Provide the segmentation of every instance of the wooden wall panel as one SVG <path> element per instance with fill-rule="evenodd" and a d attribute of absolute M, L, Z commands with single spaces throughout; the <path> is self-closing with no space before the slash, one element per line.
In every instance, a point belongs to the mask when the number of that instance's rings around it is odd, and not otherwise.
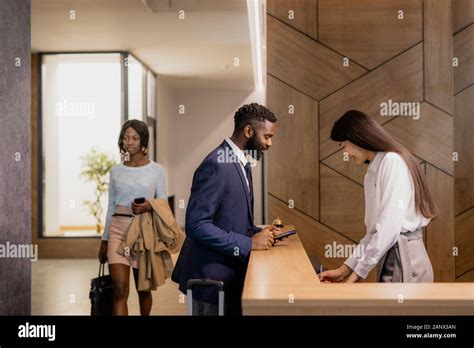
<path fill-rule="evenodd" d="M 391 122 L 387 123 L 384 127 L 387 131 L 401 142 L 409 151 L 451 175 L 454 175 L 454 167 L 452 154 L 453 150 L 453 117 L 426 103 L 421 103 L 419 120 L 411 117 L 399 117 Z"/>
<path fill-rule="evenodd" d="M 453 54 L 452 31 L 451 2 L 444 0 L 424 0 L 424 56 L 425 100 L 442 109 L 452 115 L 453 111 L 453 97 L 452 54 Z"/>
<path fill-rule="evenodd" d="M 455 226 L 455 239 L 456 245 L 459 249 L 459 255 L 455 258 L 456 274 L 456 281 L 464 282 L 469 281 L 474 283 L 474 271 L 473 267 L 474 259 L 474 179 L 474 138 L 471 133 L 474 128 L 474 56 L 473 44 L 474 40 L 474 0 L 452 0 L 453 20 L 453 45 L 454 55 L 458 60 L 458 66 L 453 67 L 454 75 L 454 123 L 455 145 L 454 150 L 458 155 L 458 159 L 455 163 L 455 193 L 454 198 Z"/>
<path fill-rule="evenodd" d="M 320 165 L 321 194 L 321 216 L 320 221 L 334 229 L 342 233 L 348 238 L 357 242 L 365 235 L 366 229 L 364 222 L 364 192 L 363 187 L 357 184 L 324 165 Z"/>
<path fill-rule="evenodd" d="M 336 232 L 294 209 L 290 209 L 285 203 L 270 194 L 268 197 L 268 207 L 270 212 L 269 219 L 272 220 L 277 217 L 281 218 L 285 224 L 295 224 L 298 234 L 304 246 L 306 251 L 309 256 L 315 255 L 322 262 L 324 267 L 331 268 L 339 267 L 344 262 L 345 258 L 326 258 L 324 255 L 326 244 L 331 244 L 335 242 L 339 244 L 352 244 L 355 242 L 350 240 L 343 235 Z"/>
<path fill-rule="evenodd" d="M 455 258 L 456 264 L 456 277 L 460 277 L 464 274 L 474 270 L 474 208 L 472 208 L 455 218 L 455 244 L 458 249 L 458 254 Z"/>
<path fill-rule="evenodd" d="M 348 160 L 344 160 L 344 154 L 342 151 L 338 151 L 332 155 L 321 162 L 341 174 L 351 179 L 360 185 L 364 185 L 364 178 L 367 171 L 367 165 L 357 166 L 353 162 Z"/>
<path fill-rule="evenodd" d="M 318 125 L 317 102 L 276 79 L 270 76 L 267 80 L 267 88 L 268 94 L 267 103 L 271 110 L 278 115 L 278 134 L 273 141 L 271 151 L 268 152 L 268 189 L 274 195 L 286 202 L 293 200 L 296 208 L 309 215 L 318 218 L 319 214 L 319 197 L 318 142 L 313 141 L 318 133 Z M 293 146 L 287 146 L 287 144 L 299 144 L 297 148 Z M 291 168 L 298 168 L 296 171 Z"/>
<path fill-rule="evenodd" d="M 341 56 L 276 19 L 267 15 L 267 67 L 268 73 L 282 80 L 311 97 L 318 100 L 346 84 L 355 78 L 363 74 L 366 70 L 354 64 L 349 67 L 343 67 Z"/>
<path fill-rule="evenodd" d="M 455 33 L 469 25 L 474 22 L 474 0 L 451 0 L 452 10 L 453 23 L 452 25 L 453 29 L 453 33 Z"/>
<path fill-rule="evenodd" d="M 341 263 L 325 260 L 321 247 L 342 237 L 356 243 L 365 234 L 363 181 L 367 167 L 344 161 L 337 144 L 329 139 L 331 129 L 335 121 L 347 110 L 360 109 L 371 116 L 412 151 L 418 157 L 434 195 L 441 209 L 440 217 L 430 224 L 425 235 L 428 252 L 433 264 L 436 281 L 453 281 L 455 277 L 454 241 L 453 162 L 453 80 L 452 59 L 453 51 L 450 2 L 438 0 L 393 1 L 385 0 L 318 0 L 318 18 L 314 18 L 314 25 L 318 25 L 318 36 L 312 36 L 300 28 L 295 30 L 295 23 L 288 24 L 284 17 L 289 1 L 270 1 L 268 24 L 268 73 L 270 83 L 267 92 L 268 104 L 284 117 L 286 100 L 281 91 L 275 88 L 275 79 L 279 80 L 277 85 L 290 86 L 318 102 L 319 132 L 310 141 L 319 143 L 319 186 L 309 194 L 315 200 L 319 199 L 319 213 L 287 208 L 284 190 L 277 185 L 280 156 L 269 156 L 269 220 L 279 215 L 304 233 L 302 240 L 309 255 L 318 255 L 323 263 L 336 268 Z M 416 102 L 421 104 L 421 119 L 381 115 L 381 102 Z M 284 137 L 278 141 L 278 133 L 274 142 L 288 153 L 308 146 L 300 138 L 287 136 L 291 129 L 282 121 Z M 455 48 L 470 62 L 465 32 L 459 31 Z M 351 57 L 349 68 L 358 68 L 344 74 L 339 65 L 342 55 Z M 459 96 L 459 110 L 466 110 L 470 115 L 472 108 Z M 461 230 L 472 229 L 471 219 L 460 219 Z M 455 13 L 454 20 L 465 23 L 457 7 L 453 4 Z M 456 121 L 468 128 L 472 119 L 460 118 Z M 399 10 L 404 10 L 404 22 L 394 21 Z M 458 274 L 458 280 L 470 279 L 472 272 Z M 464 249 L 469 241 L 461 231 L 460 240 Z M 458 89 L 470 86 L 461 78 L 456 85 Z M 465 63 L 455 74 L 465 76 L 463 70 L 470 66 Z M 313 161 L 293 169 L 299 171 L 313 165 Z M 470 171 L 470 163 L 461 170 Z M 290 96 L 296 92 L 287 90 Z"/>
<path fill-rule="evenodd" d="M 338 145 L 330 139 L 330 132 L 334 122 L 348 110 L 353 109 L 361 110 L 373 117 L 381 124 L 388 122 L 392 117 L 380 116 L 380 103 L 389 101 L 418 102 L 422 101 L 423 91 L 422 44 L 419 44 L 368 74 L 358 79 L 320 102 L 320 158 L 323 159 L 338 150 Z"/>
<path fill-rule="evenodd" d="M 293 224 L 298 227 L 298 234 L 309 257 L 316 256 L 323 266 L 328 269 L 333 269 L 338 267 L 345 261 L 346 257 L 334 257 L 338 254 L 330 256 L 328 253 L 330 247 L 334 252 L 334 246 L 353 246 L 358 244 L 349 239 L 342 234 L 322 224 L 308 216 L 288 207 L 285 203 L 276 198 L 270 194 L 268 197 L 268 205 L 269 209 L 272 213 L 270 219 L 277 217 L 282 218 L 284 223 Z M 374 282 L 376 277 L 376 268 L 368 276 L 366 282 Z"/>
<path fill-rule="evenodd" d="M 319 0 L 319 40 L 369 69 L 373 69 L 399 53 L 422 41 L 422 0 L 400 0 L 396 1 L 388 0 Z M 399 10 L 403 10 L 403 19 L 399 19 Z"/>
<path fill-rule="evenodd" d="M 435 281 L 455 281 L 455 259 L 453 253 L 453 248 L 455 247 L 454 232 L 454 201 L 453 192 L 454 178 L 438 170 L 429 164 L 426 164 L 426 175 L 428 184 L 440 211 L 439 217 L 431 221 L 426 230 L 426 240 L 428 253 L 433 266 Z"/>
<path fill-rule="evenodd" d="M 317 28 L 318 30 L 317 20 L 318 4 L 318 0 L 267 0 L 267 9 L 268 13 L 296 29 L 316 39 L 318 36 Z M 294 11 L 291 14 L 290 11 Z"/>
<path fill-rule="evenodd" d="M 456 282 L 474 282 L 474 269 L 470 271 L 461 275 L 457 278 L 456 277 Z"/>
<path fill-rule="evenodd" d="M 361 185 L 364 185 L 364 180 L 366 172 L 367 172 L 368 164 L 366 165 L 359 166 L 348 160 L 344 161 L 343 155 L 343 151 L 339 151 L 328 157 L 320 162 L 324 164 L 346 177 L 352 180 Z M 420 165 L 424 165 L 425 161 L 415 155 Z"/>
<path fill-rule="evenodd" d="M 455 96 L 455 114 L 454 118 L 455 140 L 455 145 L 454 149 L 458 154 L 458 161 L 455 162 L 455 175 L 456 179 L 455 192 L 455 214 L 457 215 L 474 206 L 474 138 L 472 133 L 474 129 L 474 118 L 473 114 L 474 106 L 474 86 L 471 86 Z M 474 225 L 472 225 L 472 230 L 474 235 Z"/>
<path fill-rule="evenodd" d="M 471 25 L 454 36 L 453 46 L 454 55 L 458 60 L 458 66 L 453 68 L 454 74 L 454 94 L 456 94 L 468 86 L 473 84 L 474 80 L 474 25 Z"/>

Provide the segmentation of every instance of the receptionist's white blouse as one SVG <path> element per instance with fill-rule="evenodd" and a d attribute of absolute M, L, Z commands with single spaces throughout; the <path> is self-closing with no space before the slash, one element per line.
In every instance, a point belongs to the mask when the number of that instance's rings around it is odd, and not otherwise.
<path fill-rule="evenodd" d="M 431 221 L 415 211 L 414 186 L 409 169 L 402 157 L 394 152 L 377 152 L 369 166 L 364 180 L 365 202 L 365 224 L 367 228 L 366 234 L 360 242 L 355 251 L 344 263 L 363 279 L 367 277 L 368 273 L 372 270 L 387 251 L 396 243 L 401 232 L 414 231 L 427 225 Z"/>

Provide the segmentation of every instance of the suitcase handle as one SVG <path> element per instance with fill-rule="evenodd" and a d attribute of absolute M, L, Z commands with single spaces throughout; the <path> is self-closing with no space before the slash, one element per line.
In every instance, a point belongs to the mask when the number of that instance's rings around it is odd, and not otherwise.
<path fill-rule="evenodd" d="M 218 290 L 219 303 L 218 308 L 218 315 L 223 317 L 224 313 L 224 282 L 215 280 L 205 279 L 190 279 L 187 281 L 188 309 L 188 315 L 192 315 L 192 305 L 193 301 L 192 294 L 192 290 L 195 286 L 216 287 Z"/>
<path fill-rule="evenodd" d="M 189 279 L 187 283 L 187 289 L 193 290 L 192 289 L 196 286 L 205 286 L 210 287 L 208 286 L 216 287 L 219 291 L 223 291 L 224 289 L 224 283 L 225 282 L 221 281 L 206 279 Z"/>

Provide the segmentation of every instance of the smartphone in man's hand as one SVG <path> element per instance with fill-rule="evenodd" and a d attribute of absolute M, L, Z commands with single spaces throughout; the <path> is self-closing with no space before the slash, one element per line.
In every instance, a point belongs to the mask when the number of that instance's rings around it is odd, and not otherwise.
<path fill-rule="evenodd" d="M 290 230 L 277 235 L 277 236 L 274 237 L 274 241 L 279 241 L 292 235 L 296 234 L 296 230 Z"/>

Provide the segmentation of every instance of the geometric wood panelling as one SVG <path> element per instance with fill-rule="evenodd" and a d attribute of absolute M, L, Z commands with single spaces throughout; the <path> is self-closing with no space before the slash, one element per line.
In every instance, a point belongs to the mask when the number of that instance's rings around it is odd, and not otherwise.
<path fill-rule="evenodd" d="M 319 0 L 319 40 L 367 68 L 372 69 L 394 56 L 422 40 L 422 0 L 357 0 Z M 403 19 L 398 19 L 398 10 L 403 10 Z"/>
<path fill-rule="evenodd" d="M 278 20 L 270 16 L 267 16 L 267 23 L 268 27 L 267 38 L 267 55 L 268 73 L 284 81 L 290 85 L 317 100 L 318 100 L 356 78 L 366 72 L 366 70 L 353 63 L 348 67 L 343 67 L 342 56 L 321 45 L 314 40 L 295 30 Z"/>
<path fill-rule="evenodd" d="M 472 270 L 466 273 L 462 274 L 458 277 L 456 278 L 456 282 L 474 282 L 474 269 L 472 269 Z"/>
<path fill-rule="evenodd" d="M 365 235 L 366 229 L 364 222 L 364 188 L 324 165 L 320 165 L 321 194 L 321 221 L 325 224 L 344 234 L 348 238 L 357 242 Z"/>
<path fill-rule="evenodd" d="M 270 222 L 277 217 L 280 217 L 284 223 L 291 224 L 297 228 L 298 235 L 309 257 L 316 256 L 325 268 L 329 269 L 333 269 L 337 268 L 345 261 L 346 257 L 326 257 L 326 250 L 327 246 L 333 246 L 335 242 L 337 246 L 343 245 L 356 246 L 359 240 L 353 241 L 347 238 L 342 234 L 337 232 L 295 209 L 288 208 L 288 205 L 276 198 L 272 194 L 267 194 L 268 208 L 271 213 L 269 217 Z M 375 282 L 377 269 L 374 269 L 367 277 L 365 282 Z"/>
<path fill-rule="evenodd" d="M 267 12 L 273 16 L 283 21 L 287 24 L 304 33 L 316 39 L 317 39 L 317 22 L 313 19 L 317 18 L 317 11 L 318 9 L 317 0 L 267 0 Z M 294 18 L 290 19 L 292 14 Z M 293 10 L 293 13 L 288 12 Z"/>
<path fill-rule="evenodd" d="M 440 216 L 429 223 L 424 236 L 429 256 L 432 262 L 436 281 L 453 281 L 455 277 L 454 241 L 453 146 L 453 89 L 451 13 L 450 4 L 439 0 L 404 0 L 400 1 L 378 0 L 323 0 L 307 2 L 300 0 L 270 0 L 268 4 L 267 27 L 267 65 L 268 77 L 267 100 L 270 107 L 280 119 L 278 134 L 268 155 L 268 220 L 280 216 L 286 223 L 295 225 L 308 254 L 317 256 L 327 268 L 339 267 L 343 259 L 327 259 L 324 255 L 324 246 L 332 243 L 359 242 L 366 232 L 364 221 L 364 178 L 368 167 L 344 161 L 338 145 L 329 138 L 332 125 L 346 110 L 359 109 L 372 117 L 412 152 L 426 174 L 428 185 L 440 210 Z M 381 115 L 381 103 L 405 102 L 421 102 L 420 119 Z M 458 32 L 456 49 L 463 56 L 456 74 L 461 75 L 469 66 L 471 55 L 465 52 L 469 47 L 465 38 L 466 32 Z M 459 94 L 460 107 L 456 106 L 456 115 L 462 113 L 458 120 L 465 131 L 470 128 L 472 108 L 464 99 L 467 90 Z M 298 185 L 295 177 L 303 173 L 306 178 L 314 168 L 314 177 L 319 182 L 313 187 L 309 184 L 288 192 Z M 299 195 L 313 208 L 307 209 L 297 202 L 294 210 L 288 207 L 287 200 Z M 308 155 L 304 161 L 292 157 L 303 157 L 310 143 L 310 153 L 320 152 L 314 163 Z M 454 20 L 465 23 L 461 11 L 453 4 Z M 307 133 L 301 124 L 295 127 L 293 123 L 307 124 L 314 121 L 309 115 L 319 118 Z M 461 231 L 472 229 L 472 220 L 463 219 Z M 342 69 L 342 54 L 351 59 L 349 67 Z M 289 103 L 297 105 L 293 119 L 288 114 Z M 458 276 L 461 280 L 471 279 L 472 271 Z M 455 86 L 465 88 L 467 82 L 461 78 Z M 295 10 L 295 19 L 290 21 L 287 17 L 290 10 Z M 399 10 L 403 10 L 404 20 L 398 20 Z M 375 269 L 367 279 L 375 281 Z M 473 172 L 469 164 L 461 170 Z M 469 148 L 460 146 L 462 155 Z M 301 10 L 308 5 L 308 11 Z"/>
<path fill-rule="evenodd" d="M 454 36 L 453 41 L 454 57 L 458 58 L 458 67 L 453 67 L 454 75 L 454 95 L 474 82 L 474 25 L 471 25 Z"/>
<path fill-rule="evenodd" d="M 458 161 L 454 162 L 455 166 L 455 214 L 456 216 L 469 208 L 474 206 L 474 138 L 473 134 L 474 126 L 474 117 L 473 113 L 474 107 L 474 86 L 471 86 L 455 96 L 455 109 L 454 124 L 455 144 L 454 149 L 458 154 Z M 474 226 L 472 229 L 474 235 Z"/>
<path fill-rule="evenodd" d="M 344 162 L 344 154 L 342 150 L 335 153 L 322 161 L 326 165 L 331 168 L 356 182 L 363 186 L 364 184 L 364 178 L 367 171 L 367 165 L 357 165 L 352 162 L 348 160 Z"/>
<path fill-rule="evenodd" d="M 457 32 L 468 25 L 474 22 L 474 0 L 452 0 L 453 25 L 453 33 Z"/>
<path fill-rule="evenodd" d="M 439 110 L 427 103 L 422 102 L 420 109 L 420 119 L 414 119 L 411 117 L 398 117 L 394 120 L 384 125 L 385 130 L 401 142 L 409 151 L 428 162 L 454 176 L 453 151 L 453 117 Z"/>
<path fill-rule="evenodd" d="M 458 66 L 453 67 L 454 105 L 454 150 L 458 155 L 458 159 L 455 163 L 454 207 L 455 221 L 455 242 L 460 254 L 455 258 L 456 274 L 456 281 L 463 282 L 474 282 L 474 144 L 473 134 L 474 122 L 473 112 L 474 108 L 474 51 L 473 47 L 474 37 L 474 0 L 456 0 L 451 2 L 452 6 L 453 20 L 453 55 L 458 61 Z"/>
<path fill-rule="evenodd" d="M 320 159 L 324 158 L 338 150 L 338 144 L 330 139 L 330 131 L 335 121 L 346 111 L 352 109 L 362 110 L 381 124 L 385 123 L 393 117 L 380 116 L 380 103 L 390 100 L 401 102 L 421 102 L 423 97 L 422 43 L 409 50 L 331 95 L 320 102 Z"/>
<path fill-rule="evenodd" d="M 453 87 L 452 64 L 453 51 L 452 32 L 451 2 L 444 0 L 426 0 L 424 3 L 424 54 L 425 100 L 453 115 Z"/>
<path fill-rule="evenodd" d="M 435 281 L 455 281 L 455 258 L 453 254 L 453 248 L 455 247 L 454 228 L 454 205 L 453 192 L 454 178 L 436 169 L 428 163 L 426 163 L 426 171 L 427 183 L 440 210 L 440 214 L 437 218 L 432 220 L 426 228 L 426 235 L 427 249 L 433 268 Z"/>
<path fill-rule="evenodd" d="M 280 217 L 285 224 L 292 224 L 297 228 L 297 232 L 308 255 L 316 255 L 326 268 L 337 268 L 346 260 L 343 258 L 326 258 L 324 255 L 325 249 L 325 245 L 335 242 L 338 244 L 353 244 L 355 243 L 343 235 L 334 231 L 315 220 L 310 218 L 296 210 L 290 209 L 288 205 L 269 194 L 268 200 L 269 218 L 270 222 L 277 217 Z"/>
<path fill-rule="evenodd" d="M 471 209 L 456 217 L 455 222 L 455 235 L 456 245 L 458 248 L 458 255 L 455 259 L 456 263 L 456 277 L 473 269 L 474 269 L 474 208 Z"/>
<path fill-rule="evenodd" d="M 268 151 L 268 189 L 273 195 L 286 202 L 293 199 L 295 208 L 315 218 L 319 218 L 319 199 L 318 142 L 313 141 L 318 132 L 318 125 L 317 102 L 269 75 L 267 81 L 267 89 L 268 93 L 267 104 L 272 111 L 278 116 L 278 135 L 272 140 L 272 151 Z M 299 144 L 297 154 L 294 147 L 288 147 L 287 144 Z M 295 112 L 290 115 L 289 111 Z"/>
<path fill-rule="evenodd" d="M 349 178 L 363 186 L 364 182 L 365 175 L 367 171 L 368 165 L 357 165 L 352 162 L 348 160 L 344 161 L 342 151 L 338 151 L 321 162 L 330 167 L 339 173 Z M 418 163 L 424 168 L 424 161 L 416 156 L 414 156 Z"/>

